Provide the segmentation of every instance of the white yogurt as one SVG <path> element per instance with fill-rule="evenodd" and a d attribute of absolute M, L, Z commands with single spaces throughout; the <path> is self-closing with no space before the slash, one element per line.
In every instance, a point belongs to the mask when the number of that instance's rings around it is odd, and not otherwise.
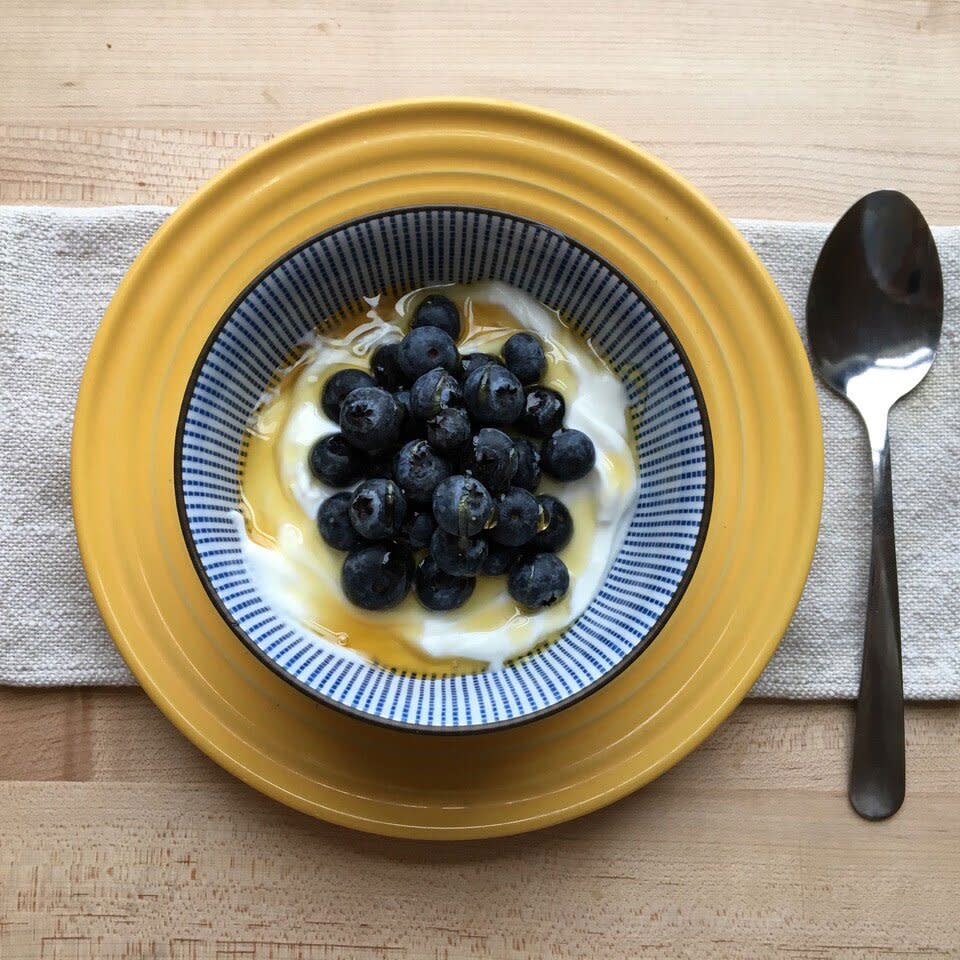
<path fill-rule="evenodd" d="M 568 595 L 550 609 L 527 613 L 520 610 L 506 592 L 506 578 L 479 578 L 476 593 L 461 609 L 441 614 L 424 610 L 412 596 L 394 610 L 375 613 L 351 610 L 351 621 L 363 620 L 374 630 L 388 628 L 414 648 L 434 658 L 464 658 L 495 666 L 557 635 L 584 611 L 602 584 L 631 518 L 637 494 L 637 472 L 632 434 L 626 419 L 627 398 L 623 385 L 584 341 L 562 324 L 558 316 L 521 291 L 499 281 L 445 288 L 443 292 L 463 305 L 468 331 L 459 349 L 495 353 L 518 326 L 537 334 L 544 343 L 549 368 L 543 382 L 562 391 L 567 405 L 565 424 L 584 431 L 595 443 L 598 461 L 586 478 L 563 485 L 545 478 L 538 491 L 556 495 L 571 509 L 575 531 L 573 541 L 560 555 L 571 571 Z M 253 436 L 272 440 L 277 489 L 268 496 L 244 476 L 244 495 L 255 517 L 273 530 L 269 546 L 253 541 L 243 526 L 246 559 L 266 599 L 285 616 L 312 631 L 320 644 L 335 646 L 341 654 L 354 645 L 349 630 L 339 630 L 335 613 L 324 610 L 324 598 L 336 597 L 341 610 L 344 602 L 338 578 L 343 556 L 325 545 L 315 530 L 317 507 L 335 491 L 314 478 L 307 465 L 309 451 L 317 439 L 339 428 L 323 414 L 318 402 L 322 384 L 333 367 L 366 365 L 375 346 L 401 338 L 421 291 L 403 297 L 382 317 L 374 298 L 366 321 L 342 338 L 315 336 L 295 368 L 285 375 L 298 377 L 292 393 L 284 405 L 276 393 L 266 396 L 252 428 Z M 495 320 L 504 317 L 499 307 L 513 317 L 513 327 Z"/>

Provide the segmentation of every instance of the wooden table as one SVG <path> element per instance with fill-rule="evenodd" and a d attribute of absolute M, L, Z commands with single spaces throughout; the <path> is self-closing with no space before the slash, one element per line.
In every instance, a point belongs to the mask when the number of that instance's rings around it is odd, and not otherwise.
<path fill-rule="evenodd" d="M 960 712 L 950 705 L 911 706 L 907 713 L 909 799 L 894 821 L 873 826 L 856 819 L 843 799 L 851 712 L 842 704 L 747 703 L 695 754 L 643 792 L 580 821 L 516 840 L 446 845 L 381 840 L 317 823 L 256 795 L 195 751 L 138 690 L 28 691 L 0 689 L 0 958 L 317 960 L 321 958 L 960 957 Z M 535 3 L 383 3 L 372 0 L 203 2 L 4 0 L 0 6 L 0 203 L 176 203 L 231 159 L 275 133 L 319 114 L 382 97 L 442 93 L 497 95 L 555 107 L 595 121 L 646 146 L 685 173 L 731 215 L 831 219 L 868 188 L 892 184 L 911 192 L 934 222 L 960 222 L 960 5 L 949 2 L 783 2 Z"/>

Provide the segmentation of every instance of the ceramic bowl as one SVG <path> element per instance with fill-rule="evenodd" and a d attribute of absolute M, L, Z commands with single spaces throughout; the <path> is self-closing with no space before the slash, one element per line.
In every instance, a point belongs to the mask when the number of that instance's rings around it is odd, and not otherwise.
<path fill-rule="evenodd" d="M 418 731 L 464 733 L 498 729 L 556 712 L 590 694 L 628 666 L 654 639 L 680 599 L 694 569 L 706 533 L 712 492 L 712 451 L 707 416 L 695 374 L 671 332 L 649 300 L 607 261 L 573 238 L 510 212 L 464 207 L 419 206 L 382 212 L 336 226 L 290 252 L 247 286 L 224 315 L 199 355 L 183 402 L 176 445 L 175 481 L 182 529 L 199 576 L 220 614 L 254 655 L 304 693 L 329 706 L 371 721 Z M 519 287 L 562 314 L 582 336 L 589 339 L 625 384 L 639 467 L 639 494 L 632 520 L 603 585 L 583 614 L 555 641 L 498 669 L 460 676 L 411 675 L 359 662 L 322 643 L 271 606 L 246 567 L 237 530 L 230 517 L 238 507 L 244 432 L 260 399 L 293 348 L 314 328 L 323 329 L 377 291 L 498 279 Z"/>

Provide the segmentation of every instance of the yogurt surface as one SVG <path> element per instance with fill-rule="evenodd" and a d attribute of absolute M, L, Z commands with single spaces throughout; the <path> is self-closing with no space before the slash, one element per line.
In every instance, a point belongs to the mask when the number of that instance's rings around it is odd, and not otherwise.
<path fill-rule="evenodd" d="M 249 431 L 248 450 L 241 479 L 243 510 L 236 515 L 249 568 L 264 597 L 288 619 L 311 633 L 319 644 L 399 670 L 423 672 L 471 672 L 501 663 L 557 636 L 584 611 L 601 586 L 632 516 L 637 494 L 637 469 L 632 432 L 626 418 L 627 397 L 622 382 L 584 340 L 564 325 L 558 315 L 523 292 L 499 281 L 413 291 L 394 301 L 383 297 L 369 298 L 366 311 L 342 326 L 338 334 L 311 337 L 298 360 L 282 373 L 278 385 L 264 396 Z M 497 353 L 507 338 L 521 328 L 537 334 L 543 342 L 549 366 L 542 383 L 563 393 L 566 403 L 565 425 L 584 431 L 596 444 L 597 464 L 583 480 L 562 484 L 544 477 L 536 493 L 551 493 L 566 503 L 574 522 L 574 539 L 559 555 L 570 571 L 570 590 L 560 602 L 542 611 L 524 612 L 508 594 L 505 577 L 479 577 L 472 597 L 460 609 L 440 614 L 424 609 L 412 594 L 396 608 L 378 613 L 357 609 L 345 599 L 339 582 L 343 556 L 321 539 L 314 520 L 321 502 L 338 491 L 315 479 L 308 466 L 309 451 L 317 439 L 339 428 L 323 414 L 319 400 L 324 381 L 339 368 L 354 366 L 368 369 L 370 355 L 378 345 L 402 339 L 418 301 L 439 289 L 458 304 L 465 324 L 459 351 Z"/>

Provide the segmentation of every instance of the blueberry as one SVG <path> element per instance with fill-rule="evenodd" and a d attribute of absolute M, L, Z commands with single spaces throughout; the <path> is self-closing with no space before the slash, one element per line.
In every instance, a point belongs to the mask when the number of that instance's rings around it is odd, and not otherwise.
<path fill-rule="evenodd" d="M 430 545 L 430 552 L 440 569 L 451 576 L 464 577 L 471 577 L 479 573 L 488 551 L 488 543 L 482 538 L 459 537 L 438 529 L 433 534 Z"/>
<path fill-rule="evenodd" d="M 461 323 L 459 311 L 454 303 L 446 297 L 441 295 L 430 295 L 417 306 L 411 328 L 431 327 L 439 328 L 454 340 L 459 340 L 461 333 Z"/>
<path fill-rule="evenodd" d="M 477 368 L 496 362 L 496 358 L 488 354 L 477 352 L 473 352 L 462 356 L 462 375 L 464 380 Z"/>
<path fill-rule="evenodd" d="M 454 374 L 458 374 L 459 364 L 459 356 L 454 342 L 448 334 L 436 327 L 424 326 L 413 330 L 404 337 L 398 348 L 398 363 L 403 374 L 412 382 L 425 373 L 439 366 Z"/>
<path fill-rule="evenodd" d="M 452 535 L 470 537 L 478 535 L 490 520 L 494 510 L 494 502 L 486 488 L 475 478 L 457 475 L 440 482 L 434 492 L 432 502 L 434 516 L 440 528 Z"/>
<path fill-rule="evenodd" d="M 467 409 L 476 422 L 483 424 L 497 424 L 506 425 L 514 422 L 522 413 L 524 403 L 523 388 L 519 381 L 509 370 L 497 363 L 490 363 L 475 369 L 464 381 L 464 396 Z"/>
<path fill-rule="evenodd" d="M 373 377 L 376 384 L 391 392 L 395 392 L 406 385 L 406 380 L 399 366 L 398 357 L 399 343 L 391 343 L 378 346 L 372 355 L 370 364 Z"/>
<path fill-rule="evenodd" d="M 454 376 L 441 367 L 437 367 L 417 378 L 410 391 L 410 400 L 412 413 L 415 417 L 425 421 L 436 415 L 440 410 L 450 407 L 459 407 L 463 405 L 463 395 L 461 386 Z"/>
<path fill-rule="evenodd" d="M 545 355 L 539 339 L 530 333 L 522 332 L 510 337 L 504 345 L 502 353 L 505 364 L 523 385 L 527 385 L 535 383 L 542 377 L 546 370 L 547 364 Z"/>
<path fill-rule="evenodd" d="M 501 576 L 506 574 L 520 554 L 517 549 L 491 542 L 481 570 L 483 574 L 490 576 Z"/>
<path fill-rule="evenodd" d="M 403 495 L 396 483 L 388 479 L 377 478 L 363 481 L 353 493 L 349 510 L 350 521 L 357 533 L 369 540 L 382 540 L 391 539 L 398 534 L 406 511 L 406 503 Z"/>
<path fill-rule="evenodd" d="M 310 450 L 309 459 L 310 470 L 316 478 L 332 486 L 345 486 L 350 484 L 361 475 L 363 465 L 361 455 L 347 443 L 342 434 L 334 433 L 320 438 Z"/>
<path fill-rule="evenodd" d="M 427 439 L 432 446 L 443 454 L 450 455 L 462 452 L 470 442 L 472 429 L 468 414 L 462 408 L 448 407 L 438 411 L 436 415 L 427 421 Z"/>
<path fill-rule="evenodd" d="M 343 435 L 351 445 L 364 450 L 379 450 L 390 446 L 399 440 L 404 419 L 403 410 L 391 394 L 379 387 L 362 387 L 352 391 L 343 402 L 340 411 L 340 425 Z"/>
<path fill-rule="evenodd" d="M 410 589 L 413 575 L 413 560 L 410 551 L 402 545 L 390 543 L 365 545 L 348 554 L 344 562 L 341 575 L 342 587 L 347 598 L 355 605 L 367 610 L 380 610 L 395 606 L 404 599 Z"/>
<path fill-rule="evenodd" d="M 494 428 L 483 428 L 475 436 L 464 460 L 464 468 L 475 477 L 494 495 L 505 492 L 516 472 L 518 460 L 512 439 L 506 433 Z"/>
<path fill-rule="evenodd" d="M 432 556 L 428 555 L 421 560 L 415 575 L 415 589 L 417 597 L 426 608 L 436 611 L 447 611 L 455 609 L 463 605 L 473 593 L 476 581 L 473 577 L 454 576 L 441 570 Z"/>
<path fill-rule="evenodd" d="M 413 440 L 404 445 L 397 456 L 394 468 L 394 476 L 404 494 L 413 502 L 429 504 L 437 485 L 450 475 L 450 468 L 426 440 Z"/>
<path fill-rule="evenodd" d="M 500 499 L 497 504 L 497 524 L 490 532 L 490 538 L 498 544 L 513 547 L 519 547 L 531 541 L 537 533 L 540 519 L 540 507 L 536 498 L 527 490 L 517 487 L 511 487 Z"/>
<path fill-rule="evenodd" d="M 565 505 L 555 497 L 545 494 L 536 497 L 541 514 L 540 523 L 542 527 L 530 543 L 530 548 L 539 552 L 557 552 L 561 550 L 569 543 L 573 533 L 573 522 L 569 511 Z"/>
<path fill-rule="evenodd" d="M 551 476 L 562 481 L 571 481 L 579 479 L 587 475 L 595 464 L 596 454 L 594 444 L 587 435 L 577 429 L 562 429 L 553 434 L 545 443 L 541 455 L 543 470 Z"/>
<path fill-rule="evenodd" d="M 517 457 L 517 468 L 512 481 L 513 485 L 532 491 L 536 490 L 541 479 L 540 456 L 539 452 L 530 441 L 522 438 L 515 438 L 513 442 Z"/>
<path fill-rule="evenodd" d="M 565 403 L 561 394 L 551 388 L 536 386 L 527 390 L 523 410 L 516 422 L 516 428 L 527 435 L 537 438 L 546 438 L 562 427 L 565 410 Z"/>
<path fill-rule="evenodd" d="M 393 394 L 395 400 L 402 410 L 403 416 L 401 427 L 401 438 L 407 440 L 416 438 L 420 435 L 421 425 L 417 423 L 416 419 L 413 415 L 412 411 L 410 390 L 402 389 Z"/>
<path fill-rule="evenodd" d="M 414 550 L 420 550 L 428 548 L 433 534 L 436 529 L 436 524 L 431 513 L 425 512 L 412 512 L 406 516 L 401 528 L 400 540 Z"/>
<path fill-rule="evenodd" d="M 352 527 L 349 517 L 349 508 L 352 497 L 351 493 L 343 492 L 331 496 L 321 504 L 317 516 L 318 529 L 325 542 L 337 550 L 350 551 L 362 543 L 362 539 Z"/>
<path fill-rule="evenodd" d="M 537 609 L 553 605 L 565 595 L 569 586 L 569 574 L 565 564 L 553 553 L 541 553 L 520 559 L 510 570 L 507 584 L 510 595 L 523 606 L 530 609 Z"/>
<path fill-rule="evenodd" d="M 321 393 L 321 405 L 324 412 L 333 422 L 339 422 L 341 407 L 345 399 L 353 390 L 363 387 L 371 387 L 375 385 L 372 377 L 364 371 L 354 368 L 347 368 L 334 373 L 326 382 Z"/>

